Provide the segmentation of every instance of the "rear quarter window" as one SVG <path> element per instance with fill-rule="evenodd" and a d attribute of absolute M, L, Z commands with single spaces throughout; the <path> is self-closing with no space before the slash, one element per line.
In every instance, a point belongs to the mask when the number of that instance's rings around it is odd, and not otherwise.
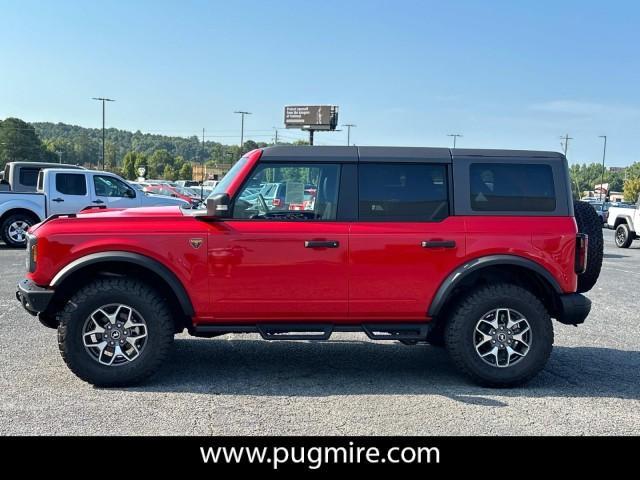
<path fill-rule="evenodd" d="M 553 212 L 556 208 L 556 194 L 553 173 L 551 166 L 546 164 L 516 163 L 471 163 L 469 172 L 470 188 L 470 203 L 472 211 L 487 212 Z"/>

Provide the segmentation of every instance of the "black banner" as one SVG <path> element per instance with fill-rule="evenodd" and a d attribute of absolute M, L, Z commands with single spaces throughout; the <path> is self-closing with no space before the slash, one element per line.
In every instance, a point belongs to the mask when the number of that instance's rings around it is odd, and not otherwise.
<path fill-rule="evenodd" d="M 248 470 L 266 472 L 325 472 L 350 470 L 383 472 L 402 471 L 461 473 L 468 471 L 486 474 L 504 474 L 518 471 L 518 477 L 555 466 L 570 466 L 573 472 L 595 468 L 610 467 L 618 471 L 626 465 L 631 467 L 636 457 L 628 454 L 639 444 L 638 437 L 622 438 L 612 437 L 396 437 L 32 437 L 1 437 L 0 449 L 5 469 L 19 465 L 23 473 L 35 468 L 45 471 L 62 462 L 75 469 L 121 470 L 143 471 L 150 466 L 174 471 L 199 472 L 241 471 Z"/>

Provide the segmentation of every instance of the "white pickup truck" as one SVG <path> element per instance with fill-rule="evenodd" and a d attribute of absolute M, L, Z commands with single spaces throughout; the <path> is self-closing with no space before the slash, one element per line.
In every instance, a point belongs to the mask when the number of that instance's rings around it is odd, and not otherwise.
<path fill-rule="evenodd" d="M 640 238 L 640 198 L 634 208 L 622 207 L 610 207 L 607 223 L 608 228 L 615 229 L 615 242 L 617 247 L 622 248 L 628 248 L 634 239 Z"/>
<path fill-rule="evenodd" d="M 20 192 L 0 192 L 0 234 L 5 244 L 15 247 L 25 246 L 26 242 L 26 232 L 29 227 L 52 215 L 76 213 L 88 207 L 119 208 L 128 208 L 150 206 L 189 206 L 188 202 L 177 198 L 148 194 L 131 186 L 119 176 L 104 171 L 57 169 L 43 169 L 39 173 L 36 193 Z"/>

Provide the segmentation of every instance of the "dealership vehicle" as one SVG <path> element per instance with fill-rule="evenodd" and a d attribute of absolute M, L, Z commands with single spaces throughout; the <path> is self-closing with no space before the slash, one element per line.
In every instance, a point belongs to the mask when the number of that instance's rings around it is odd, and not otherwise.
<path fill-rule="evenodd" d="M 609 209 L 607 205 L 603 203 L 598 202 L 594 202 L 589 204 L 594 208 L 600 219 L 602 224 L 605 225 L 607 222 L 608 217 L 609 213 Z"/>
<path fill-rule="evenodd" d="M 178 180 L 174 183 L 178 186 L 183 187 L 197 187 L 201 184 L 197 181 L 193 180 Z"/>
<path fill-rule="evenodd" d="M 0 193 L 8 191 L 15 192 L 35 192 L 37 189 L 37 180 L 39 172 L 43 169 L 49 168 L 66 169 L 83 169 L 83 167 L 68 164 L 36 162 L 9 162 L 5 166 L 2 178 L 2 182 L 0 182 Z"/>
<path fill-rule="evenodd" d="M 633 240 L 638 239 L 640 234 L 640 197 L 634 208 L 610 206 L 608 213 L 607 226 L 615 230 L 615 235 L 614 235 L 616 246 L 620 248 L 627 248 L 632 245 Z"/>
<path fill-rule="evenodd" d="M 167 184 L 151 184 L 142 188 L 143 190 L 148 193 L 176 198 L 178 198 L 188 203 L 193 205 L 197 205 L 200 203 L 200 199 L 195 196 L 190 192 L 184 191 L 184 189 Z"/>
<path fill-rule="evenodd" d="M 28 228 L 50 216 L 64 214 L 74 214 L 89 207 L 118 208 L 127 208 L 145 206 L 180 205 L 190 205 L 179 199 L 157 196 L 149 196 L 137 191 L 116 175 L 104 171 L 56 169 L 41 169 L 37 182 L 37 193 L 4 193 L 0 195 L 0 231 L 3 241 L 10 246 L 17 247 L 26 246 L 26 233 Z"/>
<path fill-rule="evenodd" d="M 156 371 L 166 358 L 175 334 L 184 330 L 198 337 L 257 332 L 267 340 L 327 340 L 333 332 L 362 331 L 372 339 L 445 345 L 456 365 L 478 383 L 490 386 L 512 386 L 528 381 L 545 366 L 553 345 L 552 317 L 563 324 L 581 325 L 590 311 L 591 302 L 581 294 L 596 284 L 602 260 L 602 226 L 592 206 L 572 201 L 567 162 L 563 155 L 549 152 L 423 148 L 279 146 L 255 150 L 240 158 L 207 200 L 207 209 L 149 208 L 113 211 L 89 211 L 70 216 L 56 216 L 32 228 L 28 236 L 27 274 L 15 294 L 26 310 L 57 331 L 59 347 L 66 364 L 79 377 L 98 386 L 135 385 Z M 246 192 L 275 182 L 287 184 L 282 205 L 301 204 L 312 189 L 315 200 L 309 209 L 287 210 L 259 198 L 248 202 Z"/>

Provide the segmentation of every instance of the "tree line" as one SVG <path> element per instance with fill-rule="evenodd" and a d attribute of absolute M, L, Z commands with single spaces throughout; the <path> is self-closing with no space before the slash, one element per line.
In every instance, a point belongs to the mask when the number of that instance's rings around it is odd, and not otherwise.
<path fill-rule="evenodd" d="M 191 179 L 191 163 L 203 163 L 209 166 L 231 166 L 241 155 L 240 145 L 226 145 L 212 141 L 202 142 L 197 136 L 185 137 L 169 136 L 128 131 L 110 128 L 105 130 L 105 169 L 120 174 L 129 179 L 137 178 L 136 166 L 147 166 L 148 177 L 171 179 Z M 102 130 L 59 123 L 41 122 L 29 123 L 17 118 L 8 118 L 0 121 L 0 168 L 10 161 L 35 161 L 58 162 L 97 168 L 102 167 Z M 244 143 L 243 152 L 269 145 L 265 143 L 248 140 Z"/>
<path fill-rule="evenodd" d="M 148 177 L 172 180 L 192 178 L 192 163 L 204 163 L 209 166 L 230 166 L 242 155 L 239 145 L 226 145 L 211 141 L 202 142 L 197 136 L 179 137 L 128 131 L 111 128 L 106 130 L 105 153 L 105 169 L 119 174 L 128 179 L 134 179 L 138 176 L 137 169 L 142 166 L 146 167 Z M 42 122 L 28 123 L 16 118 L 0 119 L 0 169 L 9 161 L 36 161 L 59 162 L 97 168 L 101 167 L 102 130 L 59 123 Z M 640 194 L 640 162 L 636 162 L 622 171 L 605 170 L 604 183 L 609 183 L 609 191 L 624 191 L 625 200 L 635 202 Z M 572 190 L 575 198 L 580 198 L 582 192 L 593 190 L 595 185 L 601 183 L 602 165 L 598 163 L 586 164 L 574 164 L 570 166 Z M 243 152 L 270 145 L 248 140 L 244 144 Z"/>

